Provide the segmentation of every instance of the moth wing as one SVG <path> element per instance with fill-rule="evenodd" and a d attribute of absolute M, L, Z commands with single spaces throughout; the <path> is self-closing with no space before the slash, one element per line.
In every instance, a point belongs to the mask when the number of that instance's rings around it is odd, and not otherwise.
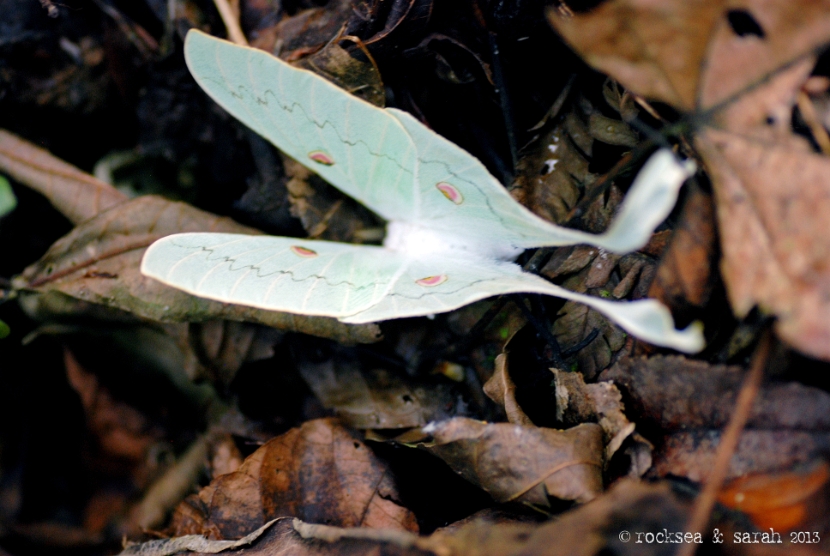
<path fill-rule="evenodd" d="M 185 51 L 188 67 L 199 85 L 223 108 L 292 157 L 387 220 L 412 222 L 425 227 L 452 233 L 502 253 L 510 248 L 588 243 L 616 252 L 634 251 L 646 243 L 652 231 L 674 206 L 678 189 L 691 170 L 666 150 L 658 151 L 642 170 L 612 227 L 605 234 L 595 235 L 556 226 L 539 218 L 516 202 L 476 158 L 423 125 L 410 115 L 396 109 L 381 109 L 349 94 L 314 73 L 294 67 L 260 50 L 239 46 L 192 29 L 186 38 Z"/>
<path fill-rule="evenodd" d="M 382 300 L 406 262 L 405 258 L 378 247 L 281 237 L 207 233 L 185 233 L 166 237 L 152 244 L 143 257 L 141 271 L 145 275 L 193 295 L 227 303 L 237 304 L 269 310 L 339 318 L 363 311 Z"/>
<path fill-rule="evenodd" d="M 294 67 L 261 50 L 240 46 L 211 36 L 197 30 L 190 30 L 185 41 L 185 56 L 188 67 L 197 82 L 220 106 L 287 154 L 387 220 L 408 220 L 416 203 L 414 183 L 416 151 L 409 135 L 391 114 L 346 92 L 312 72 Z"/>
<path fill-rule="evenodd" d="M 570 291 L 524 271 L 517 265 L 510 263 L 434 256 L 408 260 L 385 295 L 375 304 L 350 316 L 340 318 L 343 322 L 362 323 L 445 312 L 491 296 L 513 293 L 537 293 L 580 302 L 602 313 L 634 336 L 656 345 L 673 348 L 685 352 L 698 352 L 705 344 L 699 326 L 693 324 L 684 330 L 676 330 L 670 312 L 658 301 L 650 299 L 630 302 L 611 301 Z"/>
<path fill-rule="evenodd" d="M 394 109 L 386 111 L 395 116 L 410 135 L 417 152 L 416 186 L 418 190 L 417 222 L 427 227 L 459 234 L 485 244 L 497 240 L 522 248 L 588 243 L 617 253 L 634 251 L 646 244 L 654 230 L 668 215 L 675 205 L 679 188 L 694 170 L 694 165 L 681 163 L 668 149 L 659 150 L 648 160 L 635 180 L 616 218 L 606 233 L 597 235 L 558 226 L 541 219 L 512 198 L 502 185 L 491 175 L 480 161 L 456 145 L 424 126 L 408 113 Z"/>

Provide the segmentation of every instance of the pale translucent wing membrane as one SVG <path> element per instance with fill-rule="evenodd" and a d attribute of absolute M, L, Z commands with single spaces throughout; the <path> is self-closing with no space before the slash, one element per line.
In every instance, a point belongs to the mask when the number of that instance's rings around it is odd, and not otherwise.
<path fill-rule="evenodd" d="M 631 302 L 615 302 L 566 290 L 539 277 L 522 271 L 520 267 L 511 263 L 496 263 L 445 257 L 431 257 L 426 259 L 412 261 L 392 284 L 389 293 L 376 304 L 359 313 L 339 319 L 351 323 L 363 323 L 403 317 L 445 312 L 491 296 L 512 293 L 538 293 L 575 301 L 588 305 L 603 314 L 633 335 L 653 344 L 691 353 L 702 349 L 704 342 L 701 328 L 695 324 L 682 331 L 676 330 L 669 310 L 656 300 L 643 300 Z M 434 285 L 424 284 L 425 278 L 434 278 Z"/>
<path fill-rule="evenodd" d="M 186 38 L 185 53 L 188 67 L 199 85 L 222 107 L 246 125 L 337 187 L 388 220 L 404 220 L 412 214 L 414 203 L 413 171 L 416 163 L 414 147 L 409 136 L 396 119 L 386 112 L 347 93 L 313 73 L 293 67 L 260 50 L 235 45 L 192 30 Z"/>
<path fill-rule="evenodd" d="M 418 153 L 416 184 L 420 192 L 419 225 L 459 234 L 461 229 L 466 237 L 484 242 L 502 241 L 521 248 L 588 243 L 619 254 L 633 251 L 646 244 L 650 236 L 675 205 L 679 188 L 693 171 L 693 165 L 680 163 L 669 150 L 661 150 L 651 157 L 635 180 L 619 214 L 605 234 L 596 235 L 554 225 L 538 217 L 514 200 L 494 177 L 486 169 L 483 164 L 461 148 L 425 127 L 408 113 L 393 109 L 386 109 L 399 120 L 412 138 Z M 453 202 L 438 188 L 436 184 L 451 184 L 458 192 L 459 202 Z"/>
<path fill-rule="evenodd" d="M 620 216 L 605 234 L 594 235 L 553 225 L 536 216 L 516 202 L 476 158 L 429 129 L 405 112 L 381 109 L 351 95 L 313 73 L 293 67 L 260 50 L 237 46 L 194 30 L 188 34 L 185 50 L 188 66 L 199 84 L 218 104 L 272 143 L 387 220 L 407 221 L 464 236 L 469 240 L 494 245 L 494 252 L 504 252 L 503 245 L 523 248 L 588 243 L 620 254 L 644 246 L 654 229 L 675 204 L 678 189 L 691 170 L 677 161 L 669 151 L 659 151 L 645 166 L 624 203 Z"/>
<path fill-rule="evenodd" d="M 268 236 L 249 236 L 233 234 L 189 233 L 169 236 L 154 243 L 147 251 L 142 261 L 142 273 L 163 283 L 200 297 L 270 310 L 321 316 L 341 317 L 361 311 L 378 303 L 388 292 L 391 283 L 406 263 L 406 258 L 376 247 Z"/>
<path fill-rule="evenodd" d="M 654 300 L 619 303 L 571 292 L 523 271 L 517 265 L 443 256 L 413 258 L 376 247 L 277 237 L 227 234 L 179 234 L 159 240 L 149 248 L 142 263 L 143 273 L 164 283 L 201 297 L 270 310 L 335 317 L 345 322 L 361 323 L 446 312 L 484 298 L 507 293 L 539 293 L 577 301 L 598 310 L 632 334 L 651 343 L 687 352 L 697 351 L 704 345 L 699 329 L 692 327 L 678 332 L 667 309 Z"/>

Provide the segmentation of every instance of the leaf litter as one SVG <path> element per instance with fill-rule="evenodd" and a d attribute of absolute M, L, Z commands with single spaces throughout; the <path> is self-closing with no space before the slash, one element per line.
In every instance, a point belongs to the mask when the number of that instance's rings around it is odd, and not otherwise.
<path fill-rule="evenodd" d="M 107 478 L 87 483 L 80 504 L 36 510 L 37 493 L 18 471 L 40 463 L 22 456 L 15 436 L 0 428 L 0 551 L 24 542 L 118 552 L 119 530 L 137 541 L 170 536 L 130 547 L 123 553 L 468 554 L 659 554 L 667 546 L 623 543 L 620 531 L 688 531 L 695 496 L 714 474 L 749 358 L 771 314 L 777 337 L 766 376 L 728 466 L 703 542 L 711 542 L 711 532 L 811 531 L 823 538 L 828 533 L 827 408 L 828 311 L 825 218 L 830 85 L 825 69 L 828 26 L 825 3 L 641 3 L 613 0 L 590 6 L 550 3 L 546 19 L 583 60 L 606 75 L 586 70 L 527 6 L 451 6 L 420 0 L 381 3 L 299 2 L 285 11 L 254 0 L 240 3 L 242 24 L 252 43 L 300 64 L 375 102 L 404 108 L 480 157 L 518 200 L 547 219 L 598 233 L 607 226 L 648 146 L 664 141 L 704 166 L 677 209 L 641 251 L 619 257 L 581 246 L 550 250 L 521 260 L 569 289 L 620 299 L 655 297 L 670 306 L 678 323 L 703 319 L 710 345 L 698 359 L 679 358 L 632 339 L 599 315 L 579 305 L 523 299 L 488 317 L 487 301 L 435 319 L 384 324 L 381 344 L 378 326 L 349 327 L 327 319 L 271 314 L 199 300 L 151 283 L 136 272 L 142 251 L 156 237 L 183 230 L 258 231 L 249 225 L 344 241 L 377 242 L 381 229 L 373 216 L 267 146 L 258 145 L 211 107 L 209 117 L 191 117 L 205 99 L 176 85 L 183 66 L 159 65 L 138 113 L 143 136 L 120 141 L 168 161 L 178 178 L 169 190 L 216 212 L 157 197 L 130 197 L 6 131 L 0 133 L 0 165 L 12 180 L 18 207 L 0 220 L 0 241 L 24 229 L 35 198 L 18 187 L 23 183 L 40 192 L 76 226 L 46 251 L 27 253 L 28 268 L 3 266 L 0 300 L 17 295 L 20 313 L 0 305 L 13 334 L 3 341 L 2 401 L 24 398 L 16 381 L 55 344 L 63 383 L 77 398 L 88 443 L 86 472 L 106 469 Z M 195 1 L 177 13 L 152 12 L 168 26 L 163 34 L 144 15 L 101 7 L 117 23 L 107 43 L 93 35 L 39 50 L 61 84 L 49 95 L 14 50 L 2 70 L 16 80 L 0 125 L 58 150 L 82 169 L 93 165 L 59 138 L 60 117 L 48 133 L 8 115 L 30 106 L 98 110 L 107 81 L 122 92 L 160 51 L 175 57 L 186 28 L 198 25 L 222 34 L 208 2 Z M 130 394 L 129 365 L 163 375 L 178 395 L 145 403 Z M 718 546 L 723 554 L 824 554 L 826 544 L 757 546 L 728 543 Z M 434 457 L 447 475 L 422 476 L 421 457 Z M 539 68 L 539 55 L 563 61 L 555 71 Z M 57 60 L 64 55 L 81 61 L 69 72 Z M 480 499 L 447 477 L 458 474 Z M 103 367 L 123 369 L 123 384 Z M 544 87 L 524 76 L 545 76 Z M 73 525 L 61 517 L 78 511 Z"/>

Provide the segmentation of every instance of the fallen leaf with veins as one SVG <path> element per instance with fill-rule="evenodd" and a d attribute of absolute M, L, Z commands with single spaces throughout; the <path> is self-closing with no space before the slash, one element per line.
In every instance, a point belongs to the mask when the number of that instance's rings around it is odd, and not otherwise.
<path fill-rule="evenodd" d="M 551 7 L 547 16 L 553 26 L 588 63 L 614 78 L 628 89 L 642 96 L 668 103 L 682 110 L 707 109 L 727 100 L 764 80 L 769 74 L 826 44 L 830 35 L 830 2 L 807 0 L 780 2 L 751 1 L 738 5 L 728 0 L 643 2 L 638 0 L 610 0 L 585 13 L 564 16 Z"/>
<path fill-rule="evenodd" d="M 199 533 L 214 539 L 238 538 L 274 518 L 292 516 L 312 522 L 332 524 L 345 527 L 365 527 L 417 531 L 414 514 L 396 502 L 397 491 L 389 469 L 363 443 L 334 419 L 320 419 L 307 422 L 269 441 L 248 457 L 236 471 L 216 478 L 198 494 L 185 499 L 174 512 L 171 528 L 175 535 Z"/>
<path fill-rule="evenodd" d="M 422 447 L 439 457 L 464 478 L 486 491 L 498 502 L 515 501 L 547 507 L 549 503 L 548 497 L 586 502 L 596 497 L 602 490 L 602 474 L 603 460 L 602 429 L 596 424 L 585 424 L 565 430 L 514 425 L 505 423 L 491 424 L 463 417 L 458 417 L 429 425 L 422 430 L 432 436 L 433 441 Z"/>
<path fill-rule="evenodd" d="M 13 283 L 19 289 L 46 292 L 56 290 L 75 298 L 124 310 L 152 320 L 166 322 L 197 322 L 216 319 L 250 321 L 285 330 L 299 331 L 330 338 L 346 343 L 370 343 L 379 339 L 379 329 L 374 325 L 346 325 L 334 319 L 287 314 L 229 305 L 194 297 L 145 277 L 139 271 L 140 261 L 145 249 L 154 241 L 170 234 L 183 231 L 219 231 L 253 234 L 260 232 L 187 205 L 153 196 L 144 196 L 120 204 L 82 223 L 54 244 L 40 260 L 26 269 Z"/>
<path fill-rule="evenodd" d="M 604 70 L 635 93 L 705 116 L 695 143 L 712 178 L 723 254 L 722 271 L 732 309 L 742 319 L 755 305 L 777 317 L 776 332 L 791 346 L 813 357 L 830 359 L 830 242 L 823 217 L 830 212 L 830 160 L 813 152 L 809 144 L 792 130 L 797 95 L 808 78 L 818 49 L 830 42 L 830 2 L 751 2 L 738 7 L 722 0 L 691 4 L 677 0 L 646 4 L 628 0 L 611 0 L 571 19 L 549 12 L 550 23 L 593 65 Z"/>

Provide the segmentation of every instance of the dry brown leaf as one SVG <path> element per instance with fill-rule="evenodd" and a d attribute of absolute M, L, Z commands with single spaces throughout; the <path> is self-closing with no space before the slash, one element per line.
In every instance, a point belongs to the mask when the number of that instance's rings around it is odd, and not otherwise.
<path fill-rule="evenodd" d="M 743 369 L 737 366 L 713 365 L 700 361 L 689 360 L 680 356 L 653 356 L 655 357 L 623 360 L 599 376 L 600 380 L 612 380 L 627 393 L 631 409 L 640 421 L 646 421 L 666 431 L 689 429 L 719 429 L 725 426 L 734 408 L 734 400 L 744 373 Z M 830 395 L 820 389 L 792 382 L 788 383 L 773 383 L 762 387 L 746 427 L 760 429 L 791 429 L 805 431 L 830 432 Z"/>
<path fill-rule="evenodd" d="M 655 455 L 654 470 L 658 476 L 672 475 L 686 477 L 698 482 L 710 473 L 722 429 L 729 420 L 744 373 L 741 367 L 709 364 L 680 357 L 655 356 L 647 359 L 624 360 L 599 376 L 603 380 L 613 380 L 628 396 L 629 406 L 641 425 L 650 424 L 668 433 L 660 440 L 661 448 Z M 819 389 L 794 383 L 771 383 L 761 389 L 730 466 L 729 477 L 754 472 L 770 472 L 791 469 L 793 465 L 811 461 L 830 446 L 830 395 Z"/>
<path fill-rule="evenodd" d="M 53 245 L 41 260 L 27 268 L 15 281 L 15 287 L 45 292 L 56 290 L 79 299 L 121 309 L 155 321 L 170 322 L 194 322 L 221 319 L 256 322 L 284 330 L 292 330 L 330 338 L 344 343 L 369 343 L 379 340 L 379 329 L 374 325 L 346 325 L 333 319 L 281 313 L 225 304 L 195 297 L 145 277 L 139 271 L 140 261 L 145 249 L 154 241 L 172 233 L 191 231 L 205 231 L 255 234 L 260 232 L 187 205 L 152 196 L 144 196 L 121 204 L 81 224 Z"/>
<path fill-rule="evenodd" d="M 94 450 L 105 459 L 117 462 L 129 469 L 139 470 L 145 465 L 149 449 L 163 437 L 163 431 L 154 426 L 148 418 L 136 409 L 114 398 L 110 392 L 100 384 L 96 376 L 84 369 L 69 350 L 64 349 L 64 359 L 68 382 L 78 394 L 84 409 L 88 431 L 94 439 Z"/>
<path fill-rule="evenodd" d="M 750 516 L 754 524 L 761 530 L 773 529 L 782 532 L 796 530 L 815 530 L 809 522 L 817 517 L 827 515 L 827 488 L 830 477 L 830 467 L 826 461 L 817 461 L 803 469 L 771 474 L 755 474 L 737 478 L 720 490 L 718 501 L 727 507 L 739 510 Z"/>
<path fill-rule="evenodd" d="M 594 424 L 585 424 L 565 430 L 521 426 L 503 423 L 492 424 L 461 417 L 457 417 L 446 421 L 431 424 L 423 429 L 433 437 L 433 441 L 423 447 L 443 460 L 454 470 L 466 479 L 486 491 L 498 502 L 516 501 L 548 507 L 548 496 L 582 502 L 595 498 L 602 490 L 603 449 L 601 428 Z"/>
<path fill-rule="evenodd" d="M 797 93 L 813 66 L 808 60 L 778 74 L 770 82 L 746 95 L 725 110 L 716 123 L 726 129 L 705 128 L 696 142 L 714 182 L 724 257 L 722 269 L 731 305 L 738 316 L 743 317 L 757 304 L 765 311 L 777 315 L 776 331 L 787 343 L 814 357 L 830 359 L 830 237 L 826 232 L 826 215 L 830 213 L 830 159 L 812 152 L 806 141 L 794 135 L 790 128 L 791 115 Z"/>
<path fill-rule="evenodd" d="M 484 384 L 484 391 L 489 398 L 504 408 L 508 421 L 513 424 L 524 426 L 535 426 L 532 421 L 524 412 L 516 399 L 516 386 L 511 377 L 507 369 L 508 359 L 508 353 L 502 352 L 495 358 L 495 369 L 493 374 L 489 380 Z"/>
<path fill-rule="evenodd" d="M 350 93 L 370 103 L 380 107 L 385 107 L 386 95 L 384 86 L 377 68 L 370 62 L 363 62 L 351 56 L 348 51 L 333 41 L 317 52 L 300 60 L 298 66 L 318 74 Z"/>
<path fill-rule="evenodd" d="M 806 465 L 825 454 L 830 446 L 830 433 L 824 432 L 819 433 L 787 429 L 775 430 L 761 430 L 752 429 L 743 431 L 738 445 L 731 459 L 727 478 L 731 479 L 753 473 L 769 473 L 785 471 L 801 465 Z M 690 432 L 673 432 L 662 439 L 660 449 L 655 453 L 653 473 L 661 477 L 670 476 L 683 477 L 696 482 L 703 482 L 711 473 L 715 460 L 716 451 L 720 442 L 720 430 L 695 430 Z"/>
<path fill-rule="evenodd" d="M 89 219 L 101 212 L 127 200 L 127 196 L 108 184 L 55 157 L 48 152 L 26 141 L 7 131 L 0 129 L 0 170 L 47 197 L 54 207 L 66 216 L 72 223 L 77 224 Z"/>
<path fill-rule="evenodd" d="M 430 421 L 448 418 L 455 406 L 451 389 L 448 384 L 413 380 L 384 369 L 366 369 L 358 360 L 333 357 L 320 362 L 315 362 L 306 358 L 298 358 L 297 368 L 303 378 L 325 408 L 334 410 L 344 423 L 357 429 L 393 429 L 424 426 Z"/>
<path fill-rule="evenodd" d="M 830 5 L 827 1 L 797 0 L 786 2 L 765 2 L 759 0 L 738 4 L 724 0 L 693 2 L 678 0 L 645 3 L 634 0 L 610 0 L 585 13 L 565 15 L 552 8 L 547 12 L 550 22 L 569 44 L 593 66 L 610 75 L 631 91 L 648 98 L 663 101 L 684 110 L 706 109 L 726 100 L 765 78 L 768 74 L 827 43 L 830 32 Z"/>
<path fill-rule="evenodd" d="M 189 497 L 175 511 L 171 528 L 176 535 L 196 533 L 204 534 L 211 538 L 238 538 L 276 517 L 294 516 L 308 521 L 348 527 L 356 526 L 416 531 L 417 527 L 414 516 L 410 511 L 396 503 L 397 492 L 388 469 L 367 447 L 333 419 L 322 419 L 307 422 L 268 442 L 246 459 L 236 472 L 217 477 L 197 495 Z"/>
<path fill-rule="evenodd" d="M 635 424 L 629 421 L 624 412 L 624 406 L 620 392 L 612 382 L 601 382 L 586 384 L 581 373 L 565 372 L 551 368 L 555 380 L 557 421 L 570 425 L 587 422 L 596 422 L 604 429 L 605 461 L 610 461 L 626 440 L 630 439 L 625 452 L 629 457 L 628 474 L 633 477 L 640 477 L 651 467 L 653 445 L 636 432 Z"/>
<path fill-rule="evenodd" d="M 686 199 L 667 250 L 664 254 L 658 266 L 649 290 L 649 296 L 658 299 L 671 308 L 682 308 L 686 306 L 704 306 L 708 300 L 715 277 L 714 272 L 716 253 L 716 234 L 712 196 L 695 187 L 687 191 Z"/>
<path fill-rule="evenodd" d="M 696 141 L 714 185 L 724 258 L 722 268 L 729 298 L 736 315 L 742 319 L 755 305 L 777 317 L 776 331 L 788 344 L 814 357 L 830 359 L 830 307 L 828 291 L 830 244 L 823 219 L 830 206 L 830 161 L 814 153 L 807 142 L 792 132 L 793 112 L 797 97 L 813 66 L 818 48 L 830 42 L 830 3 L 797 1 L 784 3 L 753 2 L 739 7 L 726 2 L 686 3 L 677 0 L 651 5 L 615 0 L 569 19 L 550 12 L 551 22 L 591 63 L 607 72 L 635 93 L 667 102 L 683 110 L 720 109 L 707 117 Z"/>

